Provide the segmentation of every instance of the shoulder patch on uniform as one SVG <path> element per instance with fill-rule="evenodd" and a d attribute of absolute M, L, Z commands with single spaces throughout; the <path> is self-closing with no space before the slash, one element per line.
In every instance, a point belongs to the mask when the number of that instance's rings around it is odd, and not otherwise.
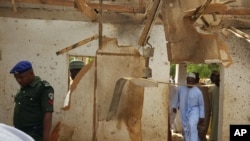
<path fill-rule="evenodd" d="M 49 100 L 47 101 L 51 104 L 53 104 L 54 98 L 54 94 L 53 93 L 49 93 L 48 96 Z"/>
<path fill-rule="evenodd" d="M 51 85 L 49 84 L 50 83 L 44 80 L 42 80 L 43 85 L 46 87 L 51 87 Z"/>

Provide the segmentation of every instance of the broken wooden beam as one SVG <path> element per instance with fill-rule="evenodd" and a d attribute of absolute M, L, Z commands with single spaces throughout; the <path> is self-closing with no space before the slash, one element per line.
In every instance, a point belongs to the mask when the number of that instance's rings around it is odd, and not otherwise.
<path fill-rule="evenodd" d="M 215 3 L 216 4 L 212 4 L 208 5 L 208 6 L 202 13 L 203 15 L 207 14 L 211 14 L 215 13 L 219 15 L 250 15 L 250 9 L 248 8 L 244 8 L 232 9 L 228 9 L 226 5 L 225 4 Z M 196 9 L 191 9 L 193 10 L 188 10 L 183 12 L 186 13 L 184 17 L 190 17 L 195 13 Z"/>
<path fill-rule="evenodd" d="M 225 4 L 221 4 L 215 3 L 216 4 L 211 4 L 207 6 L 207 7 L 203 12 L 203 14 L 220 13 L 222 13 L 222 12 L 227 10 L 227 6 Z M 196 9 L 192 9 L 190 10 L 184 11 L 185 15 L 184 17 L 190 17 L 195 13 Z"/>
<path fill-rule="evenodd" d="M 13 10 L 16 14 L 17 10 L 15 0 L 11 0 L 12 6 L 13 6 Z"/>
<path fill-rule="evenodd" d="M 249 42 L 250 42 L 250 35 L 239 30 L 231 26 L 232 27 L 227 28 L 228 32 L 229 31 L 238 37 L 245 39 Z"/>
<path fill-rule="evenodd" d="M 227 0 L 229 1 L 218 2 L 224 4 L 228 4 L 234 2 L 236 2 L 236 0 Z"/>
<path fill-rule="evenodd" d="M 98 35 L 94 35 L 94 36 L 88 38 L 76 43 L 61 50 L 55 53 L 58 55 L 62 54 L 76 48 L 85 44 L 88 43 L 93 40 L 98 39 L 99 36 Z"/>
<path fill-rule="evenodd" d="M 162 0 L 155 0 L 152 7 L 149 12 L 149 16 L 145 24 L 145 26 L 139 40 L 138 45 L 143 46 L 147 45 L 146 44 L 147 39 L 148 41 L 148 36 L 155 20 L 159 12 L 159 10 L 160 4 Z"/>
<path fill-rule="evenodd" d="M 204 16 L 201 16 L 201 21 L 204 23 L 205 27 L 209 28 L 208 27 L 210 26 L 208 22 Z"/>
<path fill-rule="evenodd" d="M 145 7 L 140 6 L 136 6 L 122 5 L 116 5 L 106 4 L 102 4 L 102 10 L 104 11 L 106 11 L 104 10 L 113 12 L 126 13 L 145 13 Z M 88 4 L 91 8 L 96 9 L 101 9 L 101 5 L 98 3 L 93 3 L 87 2 L 87 6 Z"/>
<path fill-rule="evenodd" d="M 87 5 L 85 0 L 75 0 L 76 5 L 77 7 L 82 13 L 83 14 L 89 18 L 93 21 L 95 19 L 96 19 L 97 14 L 96 13 L 93 8 L 92 8 Z"/>
<path fill-rule="evenodd" d="M 250 15 L 250 9 L 248 8 L 244 8 L 240 9 L 229 9 L 227 10 L 223 13 L 220 14 L 231 15 Z"/>
<path fill-rule="evenodd" d="M 15 2 L 18 3 L 29 3 L 42 4 L 53 5 L 58 6 L 62 6 L 75 7 L 74 1 L 60 0 L 42 0 L 44 1 L 38 0 L 19 0 Z M 3 1 L 10 2 L 10 0 L 0 0 Z"/>
<path fill-rule="evenodd" d="M 87 10 L 83 8 L 89 7 L 93 9 L 100 9 L 101 7 L 99 3 L 94 3 L 88 2 L 84 0 L 66 1 L 68 0 L 19 0 L 15 2 L 18 3 L 27 3 L 42 4 L 51 5 L 60 6 L 75 7 L 75 3 L 81 3 L 83 2 L 87 4 L 85 5 L 80 4 L 80 5 L 85 7 L 80 9 L 82 11 Z M 104 12 L 105 10 L 107 11 L 123 13 L 145 13 L 146 9 L 142 2 L 139 1 L 139 5 L 138 6 L 134 6 L 121 4 L 115 4 L 117 5 L 111 4 L 103 4 L 103 7 L 102 5 Z M 9 3 L 11 1 L 9 0 L 1 0 Z M 79 7 L 79 4 L 78 5 Z"/>
<path fill-rule="evenodd" d="M 192 20 L 195 21 L 200 17 L 203 12 L 204 10 L 205 12 L 205 10 L 212 1 L 213 0 L 207 0 L 206 2 L 196 9 L 194 13 L 191 17 Z"/>

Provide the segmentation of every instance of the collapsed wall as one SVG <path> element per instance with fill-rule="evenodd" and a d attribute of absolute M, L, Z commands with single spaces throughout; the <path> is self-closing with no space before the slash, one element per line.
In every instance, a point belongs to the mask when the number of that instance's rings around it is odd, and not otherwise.
<path fill-rule="evenodd" d="M 128 80 L 124 86 L 120 88 L 121 89 L 121 95 L 117 105 L 117 109 L 111 119 L 107 120 L 107 116 L 110 109 L 112 99 L 115 94 L 114 90 L 117 82 L 120 78 L 128 77 L 133 78 L 141 78 L 145 60 L 134 47 L 118 47 L 116 39 L 104 38 L 103 47 L 97 51 L 96 59 L 91 63 L 84 67 L 76 77 L 71 87 L 70 106 L 62 112 L 62 118 L 58 127 L 52 135 L 55 139 L 53 140 L 66 141 L 92 141 L 93 139 L 105 141 L 130 141 L 149 140 L 153 137 L 148 137 L 142 131 L 150 129 L 144 129 L 142 118 L 143 118 L 143 106 L 151 103 L 144 103 L 144 87 L 135 84 Z M 156 118 L 160 121 L 165 121 L 165 126 L 161 126 L 162 131 L 156 131 L 165 134 L 158 137 L 154 137 L 158 140 L 165 140 L 167 136 L 167 108 L 162 110 L 165 114 L 158 115 Z M 162 93 L 162 86 L 158 92 Z M 162 99 L 163 101 L 167 101 L 167 99 Z M 151 119 L 152 123 L 155 119 Z M 155 109 L 153 106 L 151 110 Z M 157 109 L 163 107 L 157 107 Z M 147 119 L 150 117 L 144 117 Z M 167 89 L 166 84 L 165 89 Z M 151 128 L 150 130 L 155 130 Z"/>

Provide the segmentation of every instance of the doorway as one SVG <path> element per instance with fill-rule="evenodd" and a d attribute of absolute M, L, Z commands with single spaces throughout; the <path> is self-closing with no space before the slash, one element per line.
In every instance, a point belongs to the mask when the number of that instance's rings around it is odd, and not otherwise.
<path fill-rule="evenodd" d="M 192 72 L 197 73 L 199 78 L 199 83 L 198 81 L 197 85 L 200 89 L 202 92 L 204 100 L 205 112 L 205 119 L 201 127 L 203 131 L 203 133 L 202 134 L 201 129 L 199 134 L 205 138 L 199 140 L 203 141 L 210 139 L 210 135 L 217 140 L 218 132 L 218 124 L 219 104 L 219 90 L 217 90 L 217 97 L 211 96 L 214 91 L 214 87 L 215 85 L 213 81 L 211 81 L 210 75 L 216 72 L 220 75 L 221 66 L 219 63 L 203 64 L 190 64 L 186 63 L 184 64 L 171 64 L 170 69 L 170 82 L 174 82 L 172 83 L 175 84 L 176 88 L 176 93 L 179 86 L 187 84 L 186 83 L 186 74 Z M 174 121 L 171 122 L 172 140 L 173 141 L 181 141 L 183 140 L 182 135 L 182 131 L 180 113 L 176 113 Z M 216 114 L 211 113 L 216 109 Z M 215 123 L 216 121 L 216 124 L 212 125 L 212 123 Z M 171 102 L 171 99 L 168 100 Z M 216 127 L 214 125 L 215 125 L 217 125 Z M 170 117 L 171 119 L 171 114 Z"/>

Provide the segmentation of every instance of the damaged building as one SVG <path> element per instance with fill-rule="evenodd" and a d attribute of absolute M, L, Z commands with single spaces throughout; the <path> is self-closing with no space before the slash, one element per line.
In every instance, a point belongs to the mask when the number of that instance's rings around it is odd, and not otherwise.
<path fill-rule="evenodd" d="M 169 94 L 170 64 L 178 64 L 176 81 L 180 84 L 184 84 L 186 76 L 186 65 L 190 63 L 197 64 L 209 64 L 214 63 L 220 65 L 220 93 L 219 110 L 218 141 L 230 141 L 230 125 L 250 125 L 250 86 L 250 34 L 250 0 L 242 0 L 189 0 L 0 0 L 0 79 L 0 122 L 12 126 L 14 98 L 19 86 L 14 77 L 9 72 L 15 63 L 21 60 L 30 60 L 37 75 L 46 80 L 54 87 L 55 93 L 52 136 L 53 140 L 64 141 L 172 141 L 169 132 Z M 81 58 L 86 64 L 76 77 L 70 87 L 68 66 L 71 58 Z M 63 107 L 66 94 L 70 90 L 70 101 L 68 107 Z"/>

